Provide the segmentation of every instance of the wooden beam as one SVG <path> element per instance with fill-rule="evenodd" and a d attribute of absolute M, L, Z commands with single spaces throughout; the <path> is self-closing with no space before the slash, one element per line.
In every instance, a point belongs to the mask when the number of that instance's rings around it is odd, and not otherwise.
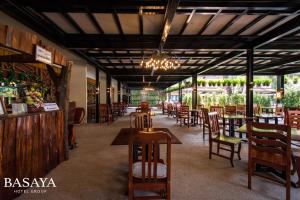
<path fill-rule="evenodd" d="M 114 20 L 118 28 L 119 32 L 121 35 L 122 37 L 124 34 L 119 18 L 116 10 L 117 9 L 114 9 L 113 14 Z"/>
<path fill-rule="evenodd" d="M 222 11 L 222 9 L 219 9 L 217 13 L 216 14 L 211 16 L 200 30 L 198 33 L 198 35 L 201 35 L 206 29 L 214 20 Z"/>
<path fill-rule="evenodd" d="M 74 21 L 72 17 L 70 17 L 70 15 L 66 13 L 62 13 L 62 16 L 65 17 L 65 18 L 71 25 L 72 26 L 81 34 L 85 34 L 85 33 L 78 24 Z"/>
<path fill-rule="evenodd" d="M 235 33 L 235 35 L 239 35 L 254 25 L 260 21 L 268 15 L 261 15 L 257 17 L 245 26 L 239 30 L 239 31 Z"/>
<path fill-rule="evenodd" d="M 91 21 L 93 25 L 94 25 L 96 29 L 100 34 L 104 34 L 104 31 L 103 30 L 93 15 L 93 13 L 92 15 L 89 11 L 87 14 L 87 15 Z"/>
<path fill-rule="evenodd" d="M 279 60 L 275 62 L 270 63 L 254 68 L 254 72 L 257 72 L 264 71 L 271 68 L 278 66 L 280 66 L 295 62 L 300 61 L 300 55 L 297 55 L 293 56 L 286 56 L 285 59 Z M 300 69 L 297 70 L 300 72 Z M 298 66 L 297 68 L 299 68 Z"/>
<path fill-rule="evenodd" d="M 189 15 L 186 21 L 185 22 L 185 23 L 181 29 L 179 33 L 179 35 L 182 35 L 184 32 L 186 28 L 190 22 L 196 11 L 196 9 L 193 9 L 191 13 Z"/>

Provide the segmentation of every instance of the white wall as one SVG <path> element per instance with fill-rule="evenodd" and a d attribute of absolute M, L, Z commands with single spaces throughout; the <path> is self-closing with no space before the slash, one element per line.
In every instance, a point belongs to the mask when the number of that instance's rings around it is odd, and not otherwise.
<path fill-rule="evenodd" d="M 111 81 L 111 87 L 114 88 L 114 95 L 113 93 L 114 98 L 114 102 L 111 103 L 116 103 L 118 100 L 118 81 L 112 78 Z"/>

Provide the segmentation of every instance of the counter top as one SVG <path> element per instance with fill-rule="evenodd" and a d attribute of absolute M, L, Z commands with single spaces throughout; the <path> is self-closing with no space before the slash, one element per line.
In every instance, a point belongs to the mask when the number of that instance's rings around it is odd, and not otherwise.
<path fill-rule="evenodd" d="M 13 114 L 8 114 L 0 115 L 0 119 L 13 118 L 20 117 L 29 116 L 41 114 L 45 114 L 55 112 L 60 111 L 62 110 L 57 110 L 53 111 L 46 111 L 48 112 L 44 111 L 31 113 L 27 113 Z"/>

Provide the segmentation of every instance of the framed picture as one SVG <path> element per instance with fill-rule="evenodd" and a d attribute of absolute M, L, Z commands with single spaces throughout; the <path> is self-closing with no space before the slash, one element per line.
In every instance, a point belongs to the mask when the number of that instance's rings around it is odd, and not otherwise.
<path fill-rule="evenodd" d="M 0 115 L 2 115 L 6 114 L 6 107 L 4 102 L 2 98 L 0 98 Z"/>

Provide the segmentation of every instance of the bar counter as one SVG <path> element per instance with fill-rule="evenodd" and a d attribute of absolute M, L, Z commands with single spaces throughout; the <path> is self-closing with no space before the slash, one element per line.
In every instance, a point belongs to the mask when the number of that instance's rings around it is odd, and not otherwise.
<path fill-rule="evenodd" d="M 30 179 L 43 177 L 60 163 L 65 160 L 64 155 L 64 142 L 63 111 L 53 111 L 51 112 L 44 112 L 15 115 L 5 115 L 0 117 L 0 181 L 1 185 L 0 192 L 0 199 L 12 199 L 19 195 L 13 190 L 23 189 L 27 188 L 4 188 L 4 178 L 11 178 L 13 182 L 17 178 L 21 179 L 26 178 Z"/>

